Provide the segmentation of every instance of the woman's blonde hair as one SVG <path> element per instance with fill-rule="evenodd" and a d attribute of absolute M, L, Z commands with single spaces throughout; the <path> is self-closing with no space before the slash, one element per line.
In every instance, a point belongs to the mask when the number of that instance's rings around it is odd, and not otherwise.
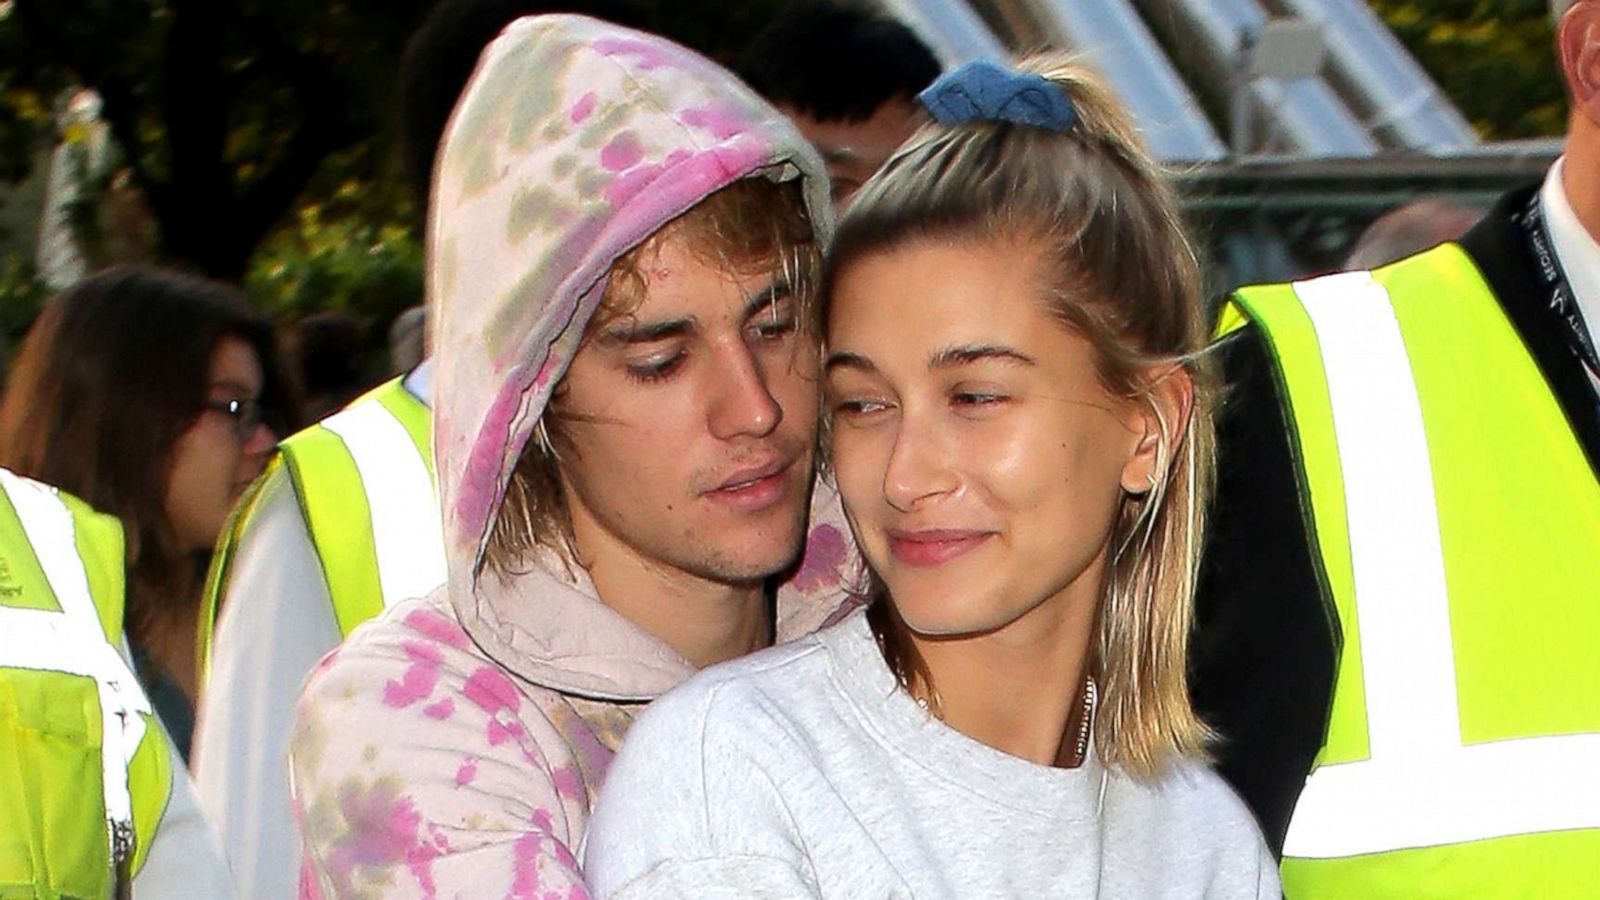
<path fill-rule="evenodd" d="M 1164 172 L 1150 157 L 1127 113 L 1098 76 L 1060 53 L 1026 59 L 1017 68 L 1050 79 L 1075 106 L 1077 121 L 1065 132 L 987 120 L 924 127 L 860 190 L 841 222 L 822 280 L 826 298 L 841 272 L 863 258 L 924 240 L 1004 240 L 1040 255 L 1051 310 L 1067 328 L 1087 338 L 1095 349 L 1100 379 L 1111 394 L 1149 404 L 1163 426 L 1156 471 L 1150 491 L 1125 495 L 1111 534 L 1111 563 L 1102 595 L 1089 670 L 1100 690 L 1096 740 L 1102 758 L 1138 777 L 1156 777 L 1172 756 L 1203 757 L 1210 734 L 1191 708 L 1186 681 L 1186 655 L 1199 551 L 1213 475 L 1215 378 L 1200 353 L 1207 336 L 1198 265 Z M 869 615 L 890 663 L 907 685 L 929 677 L 891 606 L 878 601 Z M 1173 365 L 1186 369 L 1195 386 L 1188 422 L 1170 422 L 1152 396 L 1160 374 Z"/>

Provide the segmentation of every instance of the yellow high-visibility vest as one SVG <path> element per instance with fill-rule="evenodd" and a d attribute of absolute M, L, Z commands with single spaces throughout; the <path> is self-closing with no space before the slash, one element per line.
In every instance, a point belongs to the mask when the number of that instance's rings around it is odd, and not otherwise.
<path fill-rule="evenodd" d="M 1317 556 L 1342 637 L 1331 713 L 1323 746 L 1291 818 L 1284 849 L 1283 880 L 1288 898 L 1550 898 L 1600 895 L 1600 484 L 1554 394 L 1481 274 L 1459 245 L 1445 245 L 1387 268 L 1238 291 L 1221 330 L 1254 322 L 1280 375 Z"/>
<path fill-rule="evenodd" d="M 140 871 L 169 799 L 172 783 L 171 751 L 136 678 L 121 654 L 125 577 L 121 523 L 64 494 L 0 468 L 0 896 L 95 898 L 111 896 L 119 881 L 129 881 Z"/>
<path fill-rule="evenodd" d="M 283 441 L 267 472 L 286 466 L 328 589 L 342 636 L 394 603 L 428 594 L 445 581 L 444 542 L 431 445 L 431 411 L 396 378 L 355 400 L 341 411 Z M 209 657 L 214 624 L 233 554 L 254 510 L 262 477 L 237 507 L 216 549 L 204 593 L 200 631 L 202 672 Z"/>

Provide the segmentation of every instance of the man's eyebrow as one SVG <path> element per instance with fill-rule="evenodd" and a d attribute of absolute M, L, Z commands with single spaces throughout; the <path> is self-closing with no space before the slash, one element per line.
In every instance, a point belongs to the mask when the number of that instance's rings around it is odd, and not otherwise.
<path fill-rule="evenodd" d="M 836 369 L 845 368 L 854 369 L 866 372 L 873 372 L 877 370 L 872 362 L 864 356 L 850 351 L 836 351 L 828 354 L 824 364 L 824 372 L 831 372 Z"/>
<path fill-rule="evenodd" d="M 601 338 L 601 342 L 608 345 L 641 344 L 682 336 L 691 330 L 694 324 L 693 317 L 688 317 L 649 323 L 640 323 L 630 320 L 605 330 Z"/>
<path fill-rule="evenodd" d="M 995 360 L 1032 366 L 1036 364 L 1034 359 L 1012 348 L 999 345 L 963 345 L 945 348 L 934 355 L 929 362 L 930 368 L 947 368 L 970 364 L 982 360 Z"/>
<path fill-rule="evenodd" d="M 764 289 L 755 293 L 747 302 L 743 311 L 742 320 L 747 321 L 758 314 L 766 311 L 776 302 L 792 292 L 792 286 L 786 278 L 780 278 Z"/>

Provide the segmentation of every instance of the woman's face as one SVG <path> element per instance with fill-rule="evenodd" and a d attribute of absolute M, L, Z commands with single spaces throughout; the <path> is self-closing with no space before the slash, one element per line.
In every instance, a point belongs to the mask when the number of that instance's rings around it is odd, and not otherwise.
<path fill-rule="evenodd" d="M 827 339 L 826 398 L 832 417 L 832 456 L 839 489 L 864 555 L 885 583 L 898 612 L 912 630 L 928 636 L 995 632 L 1041 609 L 1054 610 L 1044 622 L 1093 610 L 1108 555 L 1108 537 L 1125 491 L 1147 490 L 1156 441 L 1147 439 L 1149 420 L 1137 404 L 1112 397 L 1097 379 L 1093 347 L 1054 319 L 1041 296 L 1038 264 L 1027 250 L 997 242 L 927 240 L 864 258 L 837 275 Z"/>
<path fill-rule="evenodd" d="M 249 411 L 255 410 L 263 388 L 262 364 L 252 346 L 239 338 L 223 338 L 212 357 L 206 391 L 207 404 L 174 445 L 166 493 L 166 511 L 184 550 L 211 550 L 238 496 L 262 471 L 277 437 Z"/>

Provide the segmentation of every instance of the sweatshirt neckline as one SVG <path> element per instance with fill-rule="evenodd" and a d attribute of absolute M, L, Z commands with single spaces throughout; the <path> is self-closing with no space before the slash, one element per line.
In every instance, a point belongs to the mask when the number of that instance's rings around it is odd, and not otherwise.
<path fill-rule="evenodd" d="M 1098 758 L 1092 733 L 1084 762 L 1078 768 L 1066 769 L 1043 765 L 1016 757 L 977 741 L 934 717 L 903 689 L 882 656 L 862 610 L 857 610 L 835 627 L 818 635 L 833 662 L 832 680 L 883 742 L 927 770 L 929 774 L 1009 808 L 1055 818 L 1089 821 L 1099 818 L 1109 773 Z"/>

